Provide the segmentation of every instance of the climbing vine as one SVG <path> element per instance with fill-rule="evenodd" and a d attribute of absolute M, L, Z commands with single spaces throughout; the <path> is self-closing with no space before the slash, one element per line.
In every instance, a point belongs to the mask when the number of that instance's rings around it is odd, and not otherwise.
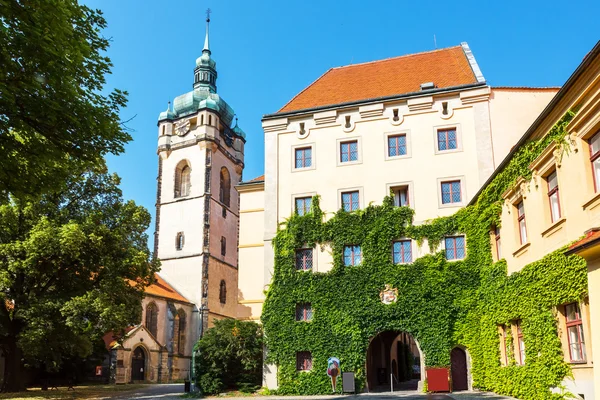
<path fill-rule="evenodd" d="M 366 356 L 370 339 L 382 331 L 403 331 L 412 335 L 420 345 L 427 367 L 449 367 L 451 349 L 457 345 L 466 346 L 472 358 L 471 370 L 475 387 L 527 399 L 563 398 L 551 392 L 570 371 L 562 353 L 553 310 L 557 305 L 580 300 L 587 295 L 586 263 L 577 256 L 564 256 L 564 249 L 560 249 L 508 276 L 505 261 L 493 262 L 489 231 L 498 224 L 501 207 L 501 194 L 521 177 L 531 177 L 528 166 L 550 143 L 564 138 L 566 125 L 574 114 L 568 112 L 544 138 L 524 144 L 508 164 L 482 192 L 475 203 L 448 217 L 439 218 L 420 225 L 412 225 L 413 211 L 407 207 L 395 207 L 391 197 L 386 197 L 381 205 L 371 205 L 364 209 L 350 213 L 341 210 L 325 222 L 318 197 L 314 197 L 311 212 L 303 216 L 293 215 L 282 225 L 273 241 L 275 256 L 274 274 L 263 309 L 262 320 L 265 329 L 269 360 L 278 366 L 279 394 L 319 394 L 331 391 L 329 379 L 325 373 L 329 356 L 339 357 L 344 371 L 355 371 L 358 391 L 364 386 L 366 378 Z M 511 357 L 507 366 L 501 366 L 498 326 L 510 324 L 522 319 L 522 329 L 526 344 L 527 364 L 517 366 Z M 325 245 L 330 246 L 333 259 L 332 269 L 325 273 L 295 270 L 295 249 Z M 413 238 L 420 244 L 426 241 L 432 252 L 407 264 L 394 264 L 392 258 L 392 242 L 401 238 Z M 448 261 L 438 246 L 446 235 L 466 234 L 467 254 L 464 260 Z M 343 263 L 343 247 L 350 244 L 362 246 L 361 265 L 348 267 Z M 296 322 L 295 317 L 296 303 L 311 302 L 314 318 L 309 322 Z M 296 354 L 300 351 L 311 351 L 313 363 L 311 372 L 296 371 Z M 381 302 L 379 294 L 387 283 L 398 289 L 397 303 L 386 305 Z M 509 351 L 514 345 L 510 334 L 506 343 Z"/>

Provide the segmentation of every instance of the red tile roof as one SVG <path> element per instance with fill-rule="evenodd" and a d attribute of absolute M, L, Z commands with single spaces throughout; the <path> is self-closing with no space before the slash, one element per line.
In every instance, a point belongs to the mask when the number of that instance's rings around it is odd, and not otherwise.
<path fill-rule="evenodd" d="M 260 175 L 262 176 L 259 176 L 247 182 L 257 182 L 264 181 L 264 175 Z"/>
<path fill-rule="evenodd" d="M 314 82 L 297 95 L 278 111 L 279 113 L 324 106 L 397 95 L 415 92 L 419 92 L 421 83 L 433 82 L 437 88 L 445 88 L 468 84 L 474 84 L 478 82 L 461 45 L 453 47 L 370 62 L 334 68 L 329 70 Z"/>
<path fill-rule="evenodd" d="M 574 250 L 584 246 L 589 243 L 600 239 L 600 229 L 596 228 L 594 228 L 587 231 L 585 237 L 569 246 L 569 252 L 573 252 L 571 251 Z"/>
<path fill-rule="evenodd" d="M 145 292 L 146 295 L 152 295 L 165 298 L 182 302 L 190 303 L 190 301 L 188 300 L 179 293 L 163 279 L 157 274 L 155 274 L 155 283 L 146 287 Z"/>

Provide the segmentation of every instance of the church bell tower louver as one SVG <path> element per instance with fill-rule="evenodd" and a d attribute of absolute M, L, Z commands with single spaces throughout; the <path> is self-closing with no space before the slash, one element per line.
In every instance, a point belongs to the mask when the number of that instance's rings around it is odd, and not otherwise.
<path fill-rule="evenodd" d="M 155 245 L 155 254 L 162 262 L 161 276 L 178 291 L 196 305 L 197 317 L 189 327 L 191 335 L 196 338 L 211 325 L 214 319 L 235 318 L 237 303 L 237 267 L 239 204 L 238 192 L 233 188 L 241 181 L 244 161 L 245 132 L 236 124 L 232 127 L 234 111 L 217 93 L 216 81 L 217 77 L 216 62 L 212 59 L 209 44 L 210 11 L 207 11 L 206 34 L 202 54 L 195 62 L 193 90 L 176 97 L 171 105 L 158 116 L 158 163 Z"/>

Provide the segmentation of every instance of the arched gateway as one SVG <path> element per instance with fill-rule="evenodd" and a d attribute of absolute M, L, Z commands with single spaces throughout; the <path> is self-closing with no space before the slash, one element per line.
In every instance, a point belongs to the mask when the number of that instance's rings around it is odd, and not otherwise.
<path fill-rule="evenodd" d="M 390 391 L 393 383 L 393 391 L 406 390 L 416 390 L 421 377 L 423 358 L 419 347 L 413 336 L 405 332 L 395 331 L 384 331 L 373 337 L 368 347 L 366 364 L 367 388 L 369 392 L 384 391 Z"/>

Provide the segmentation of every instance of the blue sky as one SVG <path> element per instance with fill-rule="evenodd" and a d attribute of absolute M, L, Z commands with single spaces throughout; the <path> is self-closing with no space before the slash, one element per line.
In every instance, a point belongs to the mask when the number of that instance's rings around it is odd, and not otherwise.
<path fill-rule="evenodd" d="M 205 9 L 211 8 L 211 49 L 218 68 L 218 92 L 236 111 L 240 125 L 247 134 L 245 181 L 262 174 L 264 167 L 262 115 L 276 111 L 296 94 L 331 67 L 374 60 L 434 49 L 434 34 L 439 48 L 457 45 L 464 41 L 468 42 L 487 81 L 493 86 L 561 86 L 600 37 L 598 29 L 599 1 L 564 2 L 552 1 L 430 1 L 426 2 L 330 0 L 313 1 L 153 0 L 86 0 L 86 5 L 103 10 L 109 27 L 102 33 L 113 41 L 107 54 L 115 64 L 106 85 L 129 91 L 129 105 L 121 114 L 123 120 L 133 119 L 127 124 L 132 130 L 133 140 L 122 155 L 108 158 L 109 168 L 121 176 L 124 196 L 144 206 L 154 215 L 157 166 L 157 117 L 176 96 L 192 89 L 194 61 L 201 53 L 205 31 Z"/>

